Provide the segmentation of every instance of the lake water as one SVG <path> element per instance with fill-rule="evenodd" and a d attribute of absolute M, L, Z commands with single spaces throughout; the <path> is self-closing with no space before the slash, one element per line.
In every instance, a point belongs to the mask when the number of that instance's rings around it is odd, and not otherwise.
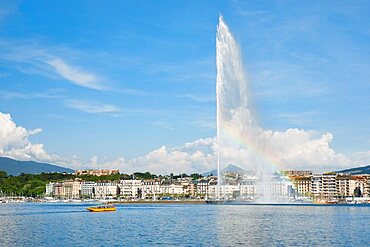
<path fill-rule="evenodd" d="M 117 212 L 105 213 L 91 213 L 86 210 L 87 204 L 41 204 L 26 203 L 22 204 L 0 204 L 0 246 L 151 246 L 155 245 L 170 246 L 370 246 L 370 206 L 291 206 L 237 205 L 199 205 L 153 204 L 117 205 Z"/>

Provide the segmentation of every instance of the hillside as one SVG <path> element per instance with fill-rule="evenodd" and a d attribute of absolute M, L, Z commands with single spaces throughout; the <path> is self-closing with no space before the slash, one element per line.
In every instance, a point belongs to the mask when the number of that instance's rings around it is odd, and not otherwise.
<path fill-rule="evenodd" d="M 244 170 L 241 168 L 235 165 L 231 164 L 229 164 L 229 165 L 225 167 L 222 171 L 223 172 L 231 172 L 242 173 Z M 208 172 L 201 174 L 204 176 L 208 176 L 210 175 L 217 176 L 217 169 L 213 169 L 215 170 L 212 170 Z"/>
<path fill-rule="evenodd" d="M 20 161 L 5 157 L 0 157 L 0 171 L 5 171 L 8 175 L 12 175 L 14 176 L 22 174 L 20 173 L 31 174 L 38 174 L 44 172 L 46 173 L 51 172 L 57 172 L 64 173 L 62 172 L 70 173 L 74 172 L 74 170 L 67 168 L 49 164 L 45 163 L 41 163 L 33 161 Z"/>
<path fill-rule="evenodd" d="M 362 174 L 370 174 L 370 165 L 366 165 L 368 166 L 361 167 L 351 168 L 339 171 L 335 171 L 338 173 L 343 173 L 355 175 Z"/>

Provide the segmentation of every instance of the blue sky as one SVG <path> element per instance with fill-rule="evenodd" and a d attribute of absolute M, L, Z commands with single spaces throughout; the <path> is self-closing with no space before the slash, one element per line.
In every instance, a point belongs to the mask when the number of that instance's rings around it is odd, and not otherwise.
<path fill-rule="evenodd" d="M 218 18 L 221 13 L 241 46 L 244 63 L 250 82 L 255 108 L 262 126 L 267 129 L 284 131 L 289 128 L 298 128 L 318 135 L 329 132 L 334 136 L 331 146 L 338 152 L 346 154 L 370 151 L 370 3 L 366 1 L 298 1 L 181 1 L 72 1 L 2 1 L 0 5 L 0 112 L 9 113 L 16 124 L 27 129 L 41 128 L 42 132 L 29 138 L 34 143 L 42 143 L 49 153 L 70 158 L 76 155 L 83 164 L 95 155 L 109 161 L 121 156 L 129 159 L 141 156 L 164 145 L 168 147 L 177 147 L 200 138 L 214 137 L 215 133 L 215 89 L 216 75 L 215 52 L 215 35 Z"/>

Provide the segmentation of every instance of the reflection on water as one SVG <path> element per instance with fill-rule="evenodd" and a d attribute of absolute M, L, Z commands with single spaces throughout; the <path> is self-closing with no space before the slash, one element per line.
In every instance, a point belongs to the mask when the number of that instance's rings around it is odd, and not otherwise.
<path fill-rule="evenodd" d="M 178 246 L 294 246 L 366 246 L 370 241 L 369 235 L 370 229 L 369 219 L 370 207 L 311 206 L 211 205 L 118 205 L 116 213 L 90 213 L 85 210 L 88 205 L 72 204 L 0 204 L 0 246 L 139 246 L 163 245 Z"/>
<path fill-rule="evenodd" d="M 370 236 L 361 233 L 370 232 L 369 218 L 370 208 L 366 207 L 323 206 L 268 206 L 260 205 L 248 206 L 238 206 L 220 207 L 218 212 L 217 223 L 220 245 L 225 246 L 245 245 L 252 246 L 367 246 L 370 242 Z"/>

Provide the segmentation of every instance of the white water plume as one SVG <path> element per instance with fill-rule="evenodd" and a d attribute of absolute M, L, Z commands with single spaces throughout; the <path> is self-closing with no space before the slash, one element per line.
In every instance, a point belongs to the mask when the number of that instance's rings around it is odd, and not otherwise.
<path fill-rule="evenodd" d="M 247 77 L 244 70 L 240 51 L 239 47 L 224 21 L 222 16 L 220 16 L 217 30 L 216 47 L 217 73 L 216 95 L 217 101 L 217 142 L 218 146 L 217 157 L 218 181 L 217 196 L 220 197 L 220 187 L 223 183 L 222 174 L 223 169 L 229 162 L 223 154 L 226 150 L 235 149 L 240 152 L 247 154 L 249 162 L 235 164 L 246 170 L 250 170 L 259 171 L 261 175 L 260 189 L 263 200 L 271 200 L 271 174 L 273 171 L 270 164 L 266 161 L 264 156 L 269 155 L 269 148 L 263 137 L 263 129 L 259 127 L 253 114 L 251 108 L 250 92 Z"/>

